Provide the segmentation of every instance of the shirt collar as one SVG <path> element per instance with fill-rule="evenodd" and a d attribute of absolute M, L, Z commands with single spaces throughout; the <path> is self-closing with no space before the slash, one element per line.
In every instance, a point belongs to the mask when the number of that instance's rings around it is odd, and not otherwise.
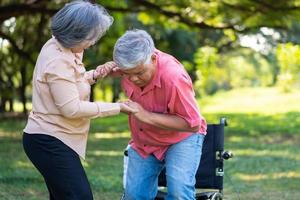
<path fill-rule="evenodd" d="M 62 52 L 65 52 L 70 53 L 68 52 L 72 53 L 70 49 L 63 47 L 55 37 L 55 36 L 52 35 L 52 39 L 55 43 L 55 45 L 56 45 L 58 50 Z"/>
<path fill-rule="evenodd" d="M 156 70 L 153 80 L 154 85 L 160 88 L 161 88 L 161 73 L 162 73 L 160 62 L 160 57 L 159 50 L 156 49 L 154 52 L 154 53 L 156 56 Z"/>
<path fill-rule="evenodd" d="M 161 88 L 161 68 L 159 60 L 159 51 L 157 50 L 155 50 L 154 53 L 156 56 L 156 68 L 154 76 L 150 83 L 145 87 L 142 93 L 146 93 L 151 90 L 155 88 L 153 87 L 157 87 Z"/>
<path fill-rule="evenodd" d="M 83 55 L 83 53 L 73 53 L 69 48 L 63 47 L 55 37 L 55 36 L 52 35 L 52 38 L 55 43 L 55 46 L 56 44 L 58 50 L 72 56 L 72 57 L 74 61 L 77 65 L 83 65 L 82 61 Z"/>

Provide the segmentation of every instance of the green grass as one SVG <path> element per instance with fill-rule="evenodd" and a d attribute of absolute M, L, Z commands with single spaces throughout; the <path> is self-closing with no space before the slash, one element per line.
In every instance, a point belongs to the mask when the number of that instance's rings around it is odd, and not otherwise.
<path fill-rule="evenodd" d="M 228 120 L 229 125 L 226 129 L 225 136 L 225 148 L 233 152 L 236 156 L 225 163 L 224 191 L 226 200 L 236 200 L 238 191 L 241 200 L 279 200 L 284 199 L 295 200 L 299 199 L 300 193 L 300 97 L 299 91 L 289 94 L 282 94 L 273 88 L 257 88 L 255 89 L 243 89 L 219 93 L 212 97 L 208 97 L 200 101 L 202 113 L 207 119 L 209 123 L 217 123 L 220 117 L 225 116 Z M 83 162 L 96 200 L 118 200 L 122 192 L 122 174 L 123 150 L 130 136 L 128 130 L 126 115 L 93 120 L 88 141 L 87 159 Z M 26 120 L 10 119 L 0 121 L 0 200 L 45 200 L 49 198 L 42 178 L 25 156 L 21 143 L 21 133 Z"/>

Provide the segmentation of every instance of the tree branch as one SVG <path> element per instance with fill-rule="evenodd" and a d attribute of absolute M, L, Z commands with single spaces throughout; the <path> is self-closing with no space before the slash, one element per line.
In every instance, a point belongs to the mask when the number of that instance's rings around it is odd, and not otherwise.
<path fill-rule="evenodd" d="M 161 6 L 146 0 L 131 0 L 138 6 L 134 6 L 127 8 L 119 7 L 103 6 L 108 10 L 112 12 L 120 12 L 124 13 L 129 12 L 136 12 L 147 11 L 150 9 L 160 14 L 170 18 L 173 18 L 179 22 L 194 27 L 202 29 L 209 29 L 213 30 L 222 29 L 231 29 L 238 32 L 243 32 L 263 26 L 263 24 L 259 24 L 258 26 L 254 27 L 242 28 L 236 24 L 229 24 L 221 26 L 216 26 L 210 25 L 202 21 L 195 21 L 187 16 L 179 12 L 175 12 L 165 9 Z M 12 17 L 17 17 L 25 15 L 32 15 L 40 13 L 47 15 L 51 15 L 55 14 L 58 10 L 58 8 L 47 8 L 45 1 L 39 0 L 28 0 L 27 3 L 19 4 L 13 4 L 0 7 L 0 23 Z M 255 5 L 254 8 L 250 8 L 240 5 L 235 5 L 227 3 L 223 1 L 222 2 L 224 5 L 236 10 L 238 10 L 252 14 L 256 12 L 265 13 L 267 9 L 271 9 L 274 11 L 281 10 L 284 8 L 276 8 L 275 6 L 267 4 L 258 0 L 251 0 L 257 4 L 264 6 L 259 8 Z M 295 10 L 300 9 L 300 7 L 293 6 L 295 7 L 285 7 L 284 10 Z M 276 28 L 286 28 L 281 26 Z M 272 26 L 273 29 L 277 27 Z M 268 24 L 264 26 L 269 26 Z M 265 7 L 268 6 L 268 8 Z"/>
<path fill-rule="evenodd" d="M 18 55 L 23 58 L 29 61 L 30 63 L 34 65 L 35 63 L 35 62 L 30 56 L 30 54 L 29 54 L 21 49 L 22 48 L 19 48 L 15 40 L 10 36 L 0 30 L 0 37 L 7 40 L 11 45 Z"/>
<path fill-rule="evenodd" d="M 187 17 L 182 15 L 181 13 L 175 12 L 170 11 L 162 9 L 160 6 L 150 2 L 146 0 L 133 0 L 137 5 L 144 6 L 153 10 L 168 17 L 177 19 L 178 21 L 191 26 L 203 29 L 234 29 L 234 27 L 233 25 L 221 26 L 213 26 L 209 25 L 202 21 L 203 22 L 196 22 L 191 19 Z"/>
<path fill-rule="evenodd" d="M 250 0 L 253 2 L 264 7 L 269 10 L 277 11 L 281 12 L 292 11 L 299 11 L 300 9 L 300 7 L 298 6 L 284 6 L 287 5 L 283 0 L 284 4 L 272 4 L 268 2 L 261 0 Z"/>
<path fill-rule="evenodd" d="M 231 4 L 227 2 L 223 1 L 222 0 L 222 4 L 227 7 L 231 9 L 243 12 L 252 13 L 252 14 L 256 11 L 253 7 L 238 5 L 240 4 Z"/>
<path fill-rule="evenodd" d="M 189 26 L 198 28 L 203 29 L 211 29 L 215 30 L 222 29 L 231 29 L 237 32 L 241 33 L 245 33 L 254 29 L 255 29 L 259 28 L 263 26 L 267 26 L 268 28 L 268 25 L 259 24 L 258 26 L 248 27 L 242 27 L 237 24 L 229 24 L 222 26 L 214 26 L 206 24 L 204 21 L 200 22 L 196 22 L 178 12 L 174 12 L 166 10 L 165 10 L 160 6 L 150 2 L 146 0 L 132 0 L 136 4 L 140 6 L 145 6 L 143 7 L 149 8 L 159 13 L 168 17 L 177 19 L 180 22 L 189 25 Z M 282 26 L 272 26 L 272 28 L 279 29 L 286 29 L 286 27 Z M 253 10 L 250 9 L 246 11 L 250 13 L 248 14 L 253 14 Z M 243 9 L 245 10 L 247 9 L 243 7 L 239 7 L 239 9 Z"/>
<path fill-rule="evenodd" d="M 13 4 L 5 6 L 0 7 L 0 23 L 12 17 L 17 17 L 25 15 L 32 15 L 41 13 L 52 16 L 53 15 L 60 9 L 56 8 L 47 8 L 43 3 L 45 2 L 37 1 L 33 1 L 33 3 L 17 4 Z M 124 12 L 122 13 L 129 12 L 138 12 L 143 11 L 143 9 L 137 8 L 129 8 L 115 7 L 105 6 L 106 9 L 113 12 Z"/>
<path fill-rule="evenodd" d="M 35 4 L 20 4 L 18 5 L 11 5 L 0 7 L 0 14 L 1 12 L 0 18 L 0 22 L 2 22 L 12 17 L 18 17 L 24 15 L 31 15 L 39 13 L 43 13 L 45 14 L 52 15 L 57 12 L 57 9 L 50 9 L 40 5 L 38 6 L 33 5 Z"/>

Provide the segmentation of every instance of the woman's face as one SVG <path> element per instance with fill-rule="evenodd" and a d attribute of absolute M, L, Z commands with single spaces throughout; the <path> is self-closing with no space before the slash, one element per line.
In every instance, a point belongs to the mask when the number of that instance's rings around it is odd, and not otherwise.
<path fill-rule="evenodd" d="M 87 49 L 93 45 L 94 45 L 94 42 L 89 40 L 86 40 L 84 41 L 80 44 L 77 46 L 73 48 L 71 48 L 71 51 L 74 53 L 81 53 L 86 49 Z"/>

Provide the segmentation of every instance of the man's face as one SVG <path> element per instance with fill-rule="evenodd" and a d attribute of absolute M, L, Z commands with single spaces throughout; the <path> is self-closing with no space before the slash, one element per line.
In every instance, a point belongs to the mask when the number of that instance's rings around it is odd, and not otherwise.
<path fill-rule="evenodd" d="M 132 83 L 141 88 L 146 86 L 152 79 L 154 75 L 156 67 L 156 63 L 154 55 L 153 57 L 152 55 L 151 62 L 148 64 L 137 65 L 136 67 L 130 69 L 122 70 L 121 70 L 124 76 L 126 76 Z"/>

